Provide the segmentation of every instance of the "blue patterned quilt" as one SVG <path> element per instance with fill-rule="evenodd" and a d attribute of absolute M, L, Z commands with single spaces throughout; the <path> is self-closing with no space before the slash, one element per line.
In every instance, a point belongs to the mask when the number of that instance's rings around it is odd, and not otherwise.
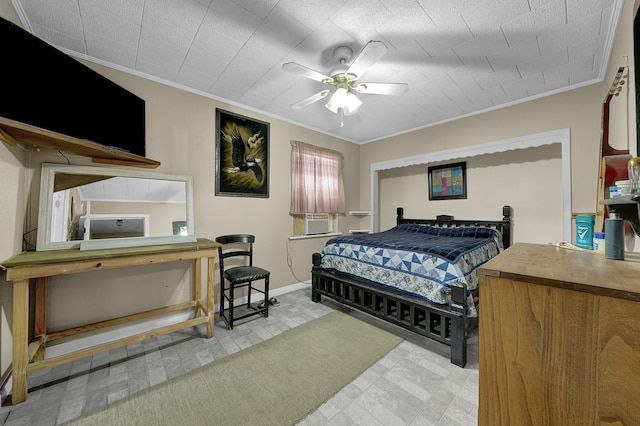
<path fill-rule="evenodd" d="M 433 303 L 444 305 L 451 304 L 450 287 L 466 285 L 469 291 L 467 299 L 468 315 L 472 317 L 477 316 L 477 311 L 470 292 L 478 286 L 478 268 L 503 250 L 501 234 L 495 229 L 483 227 L 442 227 L 414 224 L 402 224 L 384 232 L 336 237 L 329 240 L 322 251 L 322 268 L 332 269 L 401 290 L 426 299 Z"/>

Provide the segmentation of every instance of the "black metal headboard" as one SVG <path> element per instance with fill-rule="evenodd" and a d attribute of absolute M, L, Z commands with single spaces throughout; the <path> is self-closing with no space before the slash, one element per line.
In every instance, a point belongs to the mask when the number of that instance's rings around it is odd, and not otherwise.
<path fill-rule="evenodd" d="M 511 206 L 503 206 L 502 210 L 503 218 L 499 221 L 477 220 L 455 220 L 453 216 L 441 215 L 434 219 L 410 219 L 403 216 L 404 210 L 401 206 L 397 208 L 397 224 L 409 223 L 422 224 L 445 227 L 472 226 L 480 226 L 493 228 L 499 231 L 502 236 L 503 246 L 506 250 L 511 244 L 511 230 L 512 226 L 511 215 Z"/>

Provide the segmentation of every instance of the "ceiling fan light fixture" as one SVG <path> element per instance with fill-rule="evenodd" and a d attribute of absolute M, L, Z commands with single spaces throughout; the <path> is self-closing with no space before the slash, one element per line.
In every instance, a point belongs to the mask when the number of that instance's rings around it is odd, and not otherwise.
<path fill-rule="evenodd" d="M 356 113 L 359 108 L 362 104 L 362 101 L 355 95 L 347 90 L 348 89 L 338 89 L 331 97 L 325 106 L 329 110 L 338 115 L 339 109 L 342 109 L 342 112 L 346 115 L 352 115 Z M 336 95 L 337 91 L 341 90 L 341 92 Z"/>
<path fill-rule="evenodd" d="M 346 104 L 349 95 L 348 90 L 345 86 L 339 86 L 334 92 L 325 106 L 327 108 L 336 114 L 337 114 L 339 108 L 343 108 Z"/>
<path fill-rule="evenodd" d="M 340 107 L 335 103 L 332 100 L 332 96 L 327 103 L 326 102 L 325 107 L 331 111 L 335 114 L 337 114 Z"/>
<path fill-rule="evenodd" d="M 347 96 L 347 99 L 345 105 L 343 106 L 343 110 L 345 114 L 346 115 L 352 115 L 356 113 L 359 108 L 362 104 L 362 101 L 354 94 L 349 92 Z"/>
<path fill-rule="evenodd" d="M 311 104 L 325 97 L 329 98 L 324 106 L 335 114 L 340 114 L 342 120 L 345 115 L 354 115 L 362 104 L 361 100 L 356 96 L 358 93 L 388 95 L 401 95 L 407 91 L 409 85 L 402 83 L 357 83 L 358 78 L 366 73 L 388 50 L 384 42 L 372 40 L 363 47 L 351 64 L 347 65 L 353 52 L 348 46 L 338 46 L 334 51 L 334 56 L 338 64 L 332 69 L 328 75 L 316 71 L 294 62 L 289 62 L 282 65 L 283 70 L 317 81 L 332 87 L 331 90 L 322 91 L 292 105 L 292 108 L 298 109 Z"/>
<path fill-rule="evenodd" d="M 352 115 L 357 111 L 362 104 L 362 101 L 354 94 L 350 91 L 346 85 L 340 85 L 334 92 L 325 106 L 328 109 L 337 114 L 341 107 L 345 115 Z"/>
<path fill-rule="evenodd" d="M 334 93 L 331 98 L 331 101 L 339 107 L 343 107 L 347 103 L 349 94 L 348 89 L 345 87 L 338 87 Z"/>

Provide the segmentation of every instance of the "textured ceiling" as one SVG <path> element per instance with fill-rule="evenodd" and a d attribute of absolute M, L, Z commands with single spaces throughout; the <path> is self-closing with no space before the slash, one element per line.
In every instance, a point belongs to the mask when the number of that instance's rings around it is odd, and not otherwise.
<path fill-rule="evenodd" d="M 123 70 L 357 143 L 364 143 L 508 105 L 603 81 L 624 0 L 202 0 L 11 0 L 26 30 L 73 56 Z M 342 118 L 325 108 L 322 100 L 301 109 L 291 109 L 291 105 L 330 86 L 283 71 L 282 63 L 295 62 L 326 75 L 336 63 L 333 52 L 337 46 L 349 46 L 357 54 L 369 40 L 383 41 L 389 51 L 357 81 L 408 83 L 409 91 L 401 96 L 358 94 L 364 104 L 355 115 Z"/>

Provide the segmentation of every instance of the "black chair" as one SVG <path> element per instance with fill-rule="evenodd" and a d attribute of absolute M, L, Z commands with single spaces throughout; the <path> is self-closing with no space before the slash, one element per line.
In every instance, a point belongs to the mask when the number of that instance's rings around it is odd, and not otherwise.
<path fill-rule="evenodd" d="M 253 265 L 253 246 L 256 236 L 247 234 L 235 234 L 216 237 L 216 241 L 222 245 L 219 249 L 220 288 L 221 290 L 219 315 L 226 321 L 228 329 L 233 329 L 234 321 L 260 314 L 268 318 L 269 298 L 269 282 L 270 272 L 262 268 Z M 246 305 L 234 306 L 235 290 L 244 287 L 248 288 Z M 259 302 L 256 306 L 251 306 L 251 296 L 253 291 L 264 294 L 264 301 Z M 243 265 L 225 267 L 226 260 L 232 257 L 242 257 Z M 264 279 L 264 286 L 262 290 L 254 287 L 252 283 Z M 225 309 L 225 301 L 230 305 Z M 237 308 L 238 314 L 233 313 Z"/>

